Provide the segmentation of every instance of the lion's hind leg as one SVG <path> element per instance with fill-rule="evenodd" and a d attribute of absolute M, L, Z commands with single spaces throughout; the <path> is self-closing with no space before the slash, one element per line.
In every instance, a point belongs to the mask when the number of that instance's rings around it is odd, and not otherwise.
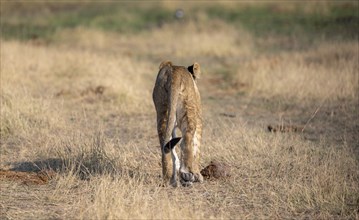
<path fill-rule="evenodd" d="M 183 187 L 184 186 L 191 186 L 195 181 L 195 177 L 193 173 L 193 168 L 192 166 L 194 161 L 193 152 L 193 141 L 194 132 L 190 131 L 192 130 L 187 128 L 187 130 L 184 136 L 184 138 L 181 144 L 182 155 L 181 158 L 180 177 L 180 181 Z"/>
<path fill-rule="evenodd" d="M 180 178 L 182 186 L 191 186 L 195 182 L 203 182 L 203 178 L 200 172 L 199 161 L 200 146 L 201 136 L 200 129 L 198 133 L 196 129 L 188 129 L 187 127 L 187 131 L 181 144 L 182 154 L 182 158 L 180 172 Z"/>
<path fill-rule="evenodd" d="M 203 177 L 200 172 L 200 153 L 201 135 L 201 129 L 196 129 L 196 131 L 194 135 L 193 144 L 193 155 L 194 159 L 193 164 L 193 170 L 192 170 L 195 177 L 195 182 L 199 182 L 202 183 L 203 181 Z"/>
<path fill-rule="evenodd" d="M 162 116 L 167 115 L 166 110 L 167 109 L 160 107 L 162 108 L 157 109 L 157 130 L 161 148 L 162 160 L 162 175 L 165 186 L 170 179 L 173 173 L 172 172 L 172 165 L 171 161 L 172 161 L 170 152 L 168 151 L 164 148 L 165 142 L 165 138 L 166 122 L 166 118 Z"/>

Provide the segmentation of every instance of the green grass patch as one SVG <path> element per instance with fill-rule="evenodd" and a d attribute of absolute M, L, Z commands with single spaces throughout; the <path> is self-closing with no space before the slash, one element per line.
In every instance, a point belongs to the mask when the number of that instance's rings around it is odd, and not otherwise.
<path fill-rule="evenodd" d="M 292 5 L 292 9 L 282 9 L 279 4 L 266 4 L 262 5 L 258 4 L 253 5 L 239 4 L 232 8 L 224 7 L 209 7 L 205 9 L 210 18 L 222 19 L 232 24 L 241 26 L 249 30 L 257 36 L 262 37 L 270 35 L 279 35 L 303 37 L 322 37 L 330 39 L 336 38 L 339 39 L 354 39 L 358 37 L 359 21 L 359 10 L 358 3 L 352 2 L 353 3 L 337 4 L 339 3 L 326 5 L 327 10 L 316 10 L 306 11 L 307 3 Z M 311 7 L 321 7 L 314 5 Z"/>
<path fill-rule="evenodd" d="M 66 28 L 74 28 L 79 26 L 124 33 L 134 33 L 160 26 L 164 23 L 175 22 L 174 11 L 164 7 L 158 2 L 82 2 L 67 2 L 63 3 L 57 2 L 3 2 L 1 6 L 1 36 L 5 39 L 18 39 L 25 40 L 37 38 L 52 40 L 57 31 Z M 215 4 L 209 4 L 198 7 L 194 4 L 192 8 L 186 11 L 186 20 L 197 20 L 197 12 L 205 13 L 209 19 L 219 19 L 234 25 L 246 28 L 257 37 L 276 36 L 292 36 L 309 41 L 316 38 L 347 40 L 346 39 L 358 39 L 359 19 L 359 7 L 357 2 L 348 2 L 344 3 L 331 3 L 325 4 L 325 11 L 322 6 L 308 3 L 299 4 L 291 3 L 288 10 L 280 4 L 252 4 L 238 3 L 231 7 Z"/>
<path fill-rule="evenodd" d="M 37 38 L 51 40 L 56 31 L 66 28 L 85 27 L 100 29 L 105 31 L 126 32 L 132 33 L 158 26 L 165 22 L 171 22 L 174 18 L 172 12 L 160 7 L 155 4 L 142 6 L 137 3 L 124 2 L 90 3 L 18 3 L 15 5 L 9 2 L 2 5 L 1 34 L 3 39 L 14 39 L 27 40 Z"/>

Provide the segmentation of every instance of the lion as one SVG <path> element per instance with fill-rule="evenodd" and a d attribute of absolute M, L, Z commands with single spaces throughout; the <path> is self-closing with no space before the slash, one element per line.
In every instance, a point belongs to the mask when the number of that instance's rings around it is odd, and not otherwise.
<path fill-rule="evenodd" d="M 201 73 L 199 64 L 195 63 L 188 67 L 174 65 L 169 61 L 164 61 L 159 65 L 159 70 L 153 92 L 153 100 L 157 115 L 157 130 L 162 153 L 162 173 L 165 184 L 169 179 L 172 186 L 177 187 L 177 172 L 179 173 L 180 181 L 183 186 L 190 186 L 195 182 L 203 182 L 203 178 L 200 172 L 199 162 L 200 156 L 200 147 L 202 135 L 202 111 L 200 94 L 197 85 L 197 81 Z M 181 139 L 180 145 L 181 159 L 178 158 L 175 147 Z M 176 128 L 181 131 L 183 137 L 176 137 Z"/>

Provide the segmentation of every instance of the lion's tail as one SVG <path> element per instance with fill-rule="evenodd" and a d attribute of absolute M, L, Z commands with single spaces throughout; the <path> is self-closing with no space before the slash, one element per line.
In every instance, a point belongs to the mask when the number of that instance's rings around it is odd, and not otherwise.
<path fill-rule="evenodd" d="M 180 80 L 176 80 L 176 74 L 172 71 L 170 78 L 171 84 L 169 92 L 169 96 L 168 117 L 165 136 L 165 143 L 166 143 L 164 147 L 165 152 L 169 151 L 168 150 L 168 149 L 172 149 L 178 142 L 181 138 L 175 138 L 171 140 L 170 140 L 172 132 L 175 126 L 176 120 L 176 110 L 178 103 L 179 95 L 178 91 L 175 90 L 175 88 L 180 88 Z M 167 150 L 166 148 L 167 145 Z"/>
<path fill-rule="evenodd" d="M 168 142 L 167 143 L 164 147 L 164 151 L 165 153 L 169 153 L 181 139 L 181 137 L 176 137 L 178 138 L 174 138 L 172 139 Z"/>

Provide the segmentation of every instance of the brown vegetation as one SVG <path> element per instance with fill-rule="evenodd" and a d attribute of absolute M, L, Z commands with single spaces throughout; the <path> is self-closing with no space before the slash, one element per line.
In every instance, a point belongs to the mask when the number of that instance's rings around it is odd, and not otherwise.
<path fill-rule="evenodd" d="M 54 171 L 43 171 L 35 173 L 36 172 L 26 172 L 16 171 L 4 170 L 0 170 L 0 180 L 3 181 L 18 181 L 24 184 L 34 184 L 38 185 L 47 184 L 51 178 L 52 178 L 56 175 Z"/>

